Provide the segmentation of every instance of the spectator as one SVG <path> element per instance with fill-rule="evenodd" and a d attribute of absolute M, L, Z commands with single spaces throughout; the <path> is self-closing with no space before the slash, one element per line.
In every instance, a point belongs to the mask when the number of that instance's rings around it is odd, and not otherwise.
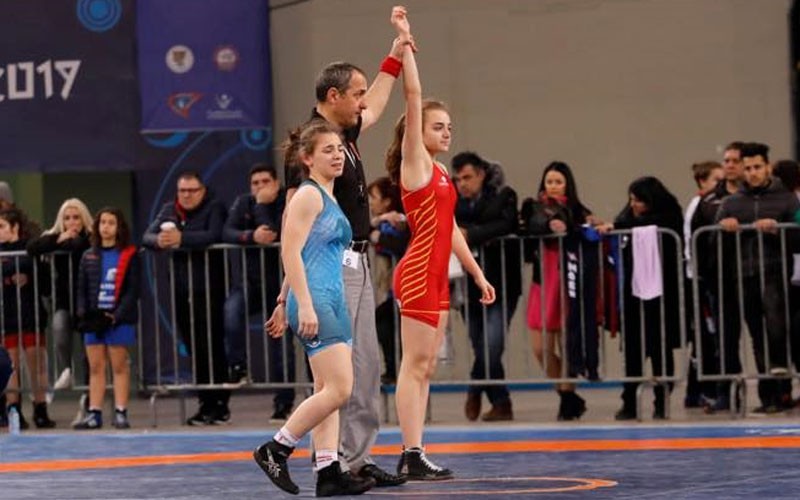
<path fill-rule="evenodd" d="M 27 366 L 30 372 L 34 398 L 33 407 L 33 420 L 37 428 L 52 428 L 57 424 L 49 418 L 47 410 L 46 393 L 48 374 L 44 330 L 46 322 L 46 314 L 39 299 L 36 279 L 35 261 L 26 255 L 1 257 L 3 284 L 2 288 L 3 306 L 2 315 L 3 335 L 3 344 L 11 356 L 15 367 L 20 367 L 20 347 L 24 352 Z M 29 226 L 25 214 L 19 209 L 11 207 L 0 210 L 0 252 L 24 252 L 25 246 L 31 235 L 26 231 Z M 8 385 L 9 391 L 6 395 L 9 409 L 13 406 L 19 412 L 21 429 L 27 429 L 29 425 L 21 412 L 20 381 L 20 371 L 16 369 Z"/>
<path fill-rule="evenodd" d="M 402 206 L 399 190 L 389 177 L 380 177 L 368 186 L 372 230 L 370 234 L 370 241 L 375 251 L 375 259 L 371 266 L 377 306 L 375 311 L 377 332 L 383 355 L 386 370 L 381 376 L 382 383 L 392 384 L 396 383 L 396 330 L 394 294 L 392 290 L 392 280 L 395 264 L 404 255 L 410 236 Z"/>
<path fill-rule="evenodd" d="M 280 284 L 279 247 L 269 245 L 279 242 L 281 224 L 285 203 L 285 191 L 281 186 L 275 168 L 264 163 L 257 163 L 249 171 L 250 193 L 239 195 L 231 207 L 223 229 L 223 240 L 228 243 L 262 247 L 250 248 L 242 254 L 246 267 L 247 282 L 246 291 L 241 282 L 236 284 L 225 302 L 225 322 L 227 355 L 230 368 L 230 380 L 235 383 L 245 383 L 248 377 L 248 363 L 245 337 L 249 334 L 249 315 L 261 313 L 265 319 L 270 316 L 279 291 Z M 268 337 L 266 341 L 270 372 L 267 379 L 272 382 L 295 382 L 294 347 L 291 337 L 280 339 Z M 290 387 L 277 390 L 274 399 L 274 411 L 270 420 L 285 421 L 294 406 L 295 390 Z M 284 364 L 287 372 L 284 377 Z M 264 259 L 262 268 L 262 254 Z"/>
<path fill-rule="evenodd" d="M 792 359 L 797 370 L 800 365 L 800 254 L 796 248 L 790 264 L 792 269 L 791 273 L 789 293 L 790 297 L 789 301 L 790 309 L 793 313 L 790 319 L 791 328 L 790 333 L 792 352 Z M 800 164 L 792 160 L 782 160 L 775 163 L 773 167 L 773 175 L 780 179 L 786 189 L 795 193 L 800 201 Z M 800 211 L 795 215 L 795 222 L 800 225 Z M 786 235 L 797 234 L 798 229 L 790 229 Z"/>
<path fill-rule="evenodd" d="M 698 278 L 707 292 L 716 335 L 714 351 L 718 359 L 706 371 L 711 373 L 715 370 L 724 375 L 740 374 L 742 368 L 739 353 L 739 341 L 741 330 L 739 307 L 736 292 L 735 274 L 722 272 L 722 268 L 717 265 L 723 262 L 735 262 L 735 241 L 730 237 L 723 237 L 721 242 L 722 260 L 718 263 L 716 247 L 711 247 L 712 233 L 702 233 L 698 236 L 696 245 L 698 254 L 694 257 L 698 265 Z M 741 152 L 744 142 L 734 141 L 727 145 L 723 154 L 723 171 L 724 179 L 717 184 L 715 188 L 701 198 L 690 224 L 692 233 L 703 227 L 716 225 L 716 214 L 723 200 L 740 189 L 743 179 Z M 708 413 L 730 410 L 730 381 L 721 381 L 716 384 L 716 400 L 704 402 L 704 410 Z"/>
<path fill-rule="evenodd" d="M 644 298 L 634 295 L 632 275 L 634 256 L 632 239 L 623 237 L 624 301 L 623 346 L 624 344 L 625 377 L 642 377 L 645 358 L 650 357 L 653 376 L 658 378 L 674 376 L 673 348 L 678 347 L 681 317 L 679 308 L 680 300 L 679 279 L 676 271 L 680 269 L 679 253 L 682 243 L 672 237 L 658 234 L 661 261 L 662 293 L 654 298 Z M 641 177 L 629 185 L 629 203 L 616 218 L 614 223 L 600 226 L 601 233 L 611 229 L 629 229 L 653 225 L 663 229 L 670 229 L 680 236 L 683 227 L 682 210 L 675 196 L 655 177 Z M 622 395 L 623 407 L 614 415 L 617 420 L 637 419 L 636 392 L 640 382 L 625 382 Z M 667 392 L 673 384 L 662 384 L 656 386 L 654 390 L 655 395 L 653 419 L 666 419 Z"/>
<path fill-rule="evenodd" d="M 79 265 L 83 254 L 90 246 L 89 240 L 93 225 L 93 221 L 88 209 L 82 201 L 76 198 L 69 198 L 62 203 L 53 226 L 38 237 L 30 240 L 27 245 L 27 252 L 34 257 L 44 256 L 55 271 L 52 329 L 55 346 L 58 377 L 54 385 L 55 390 L 71 387 L 73 380 L 72 360 L 73 344 L 73 334 L 75 322 L 75 305 Z"/>
<path fill-rule="evenodd" d="M 498 285 L 496 302 L 484 308 L 480 301 L 482 293 L 473 281 L 468 280 L 467 303 L 461 310 L 467 323 L 474 356 L 474 360 L 470 376 L 472 380 L 501 380 L 506 378 L 502 356 L 504 351 L 507 328 L 514 314 L 521 291 L 520 260 L 519 244 L 515 241 L 507 242 L 498 238 L 516 233 L 518 227 L 517 196 L 513 189 L 504 185 L 502 169 L 499 165 L 490 163 L 474 152 L 467 151 L 458 154 L 451 160 L 458 196 L 455 212 L 456 222 L 472 252 L 484 267 L 486 279 Z M 479 417 L 484 391 L 493 407 L 481 417 L 485 421 L 513 420 L 513 410 L 508 387 L 504 385 L 470 385 L 464 411 L 468 420 L 473 421 Z"/>
<path fill-rule="evenodd" d="M 702 341 L 703 367 L 705 373 L 716 373 L 717 356 L 712 331 L 709 331 L 706 319 L 710 319 L 711 312 L 711 305 L 708 300 L 708 293 L 702 281 L 698 282 L 699 296 L 698 301 L 692 300 L 693 293 L 692 247 L 691 243 L 692 233 L 691 222 L 703 196 L 712 191 L 725 178 L 722 165 L 714 161 L 705 161 L 692 164 L 693 176 L 698 188 L 698 194 L 691 199 L 684 214 L 684 251 L 686 275 L 685 290 L 687 316 L 687 323 L 693 330 L 694 324 L 693 306 L 696 301 L 701 305 L 700 337 Z M 716 398 L 716 382 L 698 382 L 698 373 L 696 357 L 697 348 L 695 336 L 691 336 L 692 344 L 684 405 L 687 409 L 700 407 Z"/>
<path fill-rule="evenodd" d="M 225 205 L 215 199 L 196 172 L 185 172 L 178 177 L 176 199 L 165 204 L 144 234 L 143 245 L 158 250 L 172 250 L 170 257 L 173 261 L 175 272 L 175 287 L 174 294 L 177 328 L 185 345 L 194 359 L 194 383 L 218 385 L 227 382 L 227 363 L 224 350 L 224 254 L 219 251 L 208 251 L 207 246 L 220 242 L 226 215 Z M 198 391 L 199 407 L 197 412 L 187 420 L 187 425 L 212 425 L 227 422 L 230 418 L 228 403 L 231 391 L 215 388 Z"/>
<path fill-rule="evenodd" d="M 786 299 L 783 287 L 783 261 L 787 254 L 777 230 L 777 223 L 792 222 L 800 206 L 800 201 L 795 195 L 784 188 L 779 179 L 772 177 L 768 154 L 770 147 L 760 143 L 747 143 L 742 147 L 741 154 L 743 162 L 744 182 L 741 190 L 723 201 L 717 214 L 717 221 L 724 232 L 738 232 L 741 224 L 753 224 L 757 231 L 745 231 L 739 236 L 741 261 L 725 270 L 726 274 L 735 274 L 741 270 L 736 283 L 741 286 L 744 317 L 751 335 L 756 364 L 760 374 L 783 377 L 788 374 L 787 344 Z M 791 401 L 791 386 L 775 379 L 760 379 L 758 393 L 762 405 L 755 412 L 775 413 L 787 408 Z"/>
<path fill-rule="evenodd" d="M 591 366 L 591 379 L 597 379 L 597 346 L 596 322 L 594 329 L 588 327 L 587 321 L 567 322 L 568 342 L 562 342 L 562 312 L 561 289 L 562 267 L 566 261 L 567 253 L 576 256 L 582 255 L 578 250 L 582 242 L 582 225 L 595 221 L 591 212 L 580 200 L 572 171 L 565 162 L 552 162 L 543 171 L 536 200 L 526 199 L 523 205 L 522 215 L 524 234 L 537 236 L 553 234 L 565 236 L 562 240 L 548 238 L 535 243 L 536 248 L 532 249 L 533 273 L 527 312 L 527 322 L 532 331 L 533 351 L 549 378 L 561 378 L 565 376 L 578 376 L 583 353 L 588 355 L 586 366 Z M 586 410 L 585 400 L 575 393 L 575 384 L 561 383 L 556 385 L 560 400 L 557 420 L 574 420 L 580 418 Z M 594 297 L 594 287 L 576 286 L 584 295 L 578 299 L 585 302 Z M 561 350 L 561 346 L 588 345 L 590 341 L 594 346 L 590 348 Z M 585 255 L 582 263 L 576 263 L 585 267 L 597 261 Z M 593 300 L 589 300 L 589 307 L 583 310 L 594 311 Z M 569 308 L 579 313 L 582 308 L 576 303 L 577 307 Z"/>
<path fill-rule="evenodd" d="M 118 429 L 126 429 L 130 427 L 127 410 L 130 388 L 129 348 L 135 344 L 136 324 L 138 317 L 139 265 L 136 247 L 130 244 L 130 231 L 122 212 L 116 208 L 107 207 L 100 210 L 95 217 L 91 233 L 91 248 L 85 252 L 80 262 L 77 291 L 77 314 L 80 319 L 80 327 L 85 336 L 86 352 L 89 364 L 89 410 L 85 419 L 72 426 L 79 430 L 100 429 L 103 425 L 102 408 L 106 384 L 106 367 L 109 359 L 113 373 L 114 413 L 113 426 Z"/>

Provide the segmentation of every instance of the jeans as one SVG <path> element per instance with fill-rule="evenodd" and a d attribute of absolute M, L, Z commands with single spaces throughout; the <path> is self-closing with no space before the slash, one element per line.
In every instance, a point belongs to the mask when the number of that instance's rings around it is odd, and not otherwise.
<path fill-rule="evenodd" d="M 487 379 L 498 380 L 506 379 L 502 360 L 505 344 L 505 335 L 507 327 L 517 306 L 518 297 L 506 299 L 506 323 L 503 322 L 503 296 L 498 296 L 496 301 L 491 305 L 485 308 L 486 316 L 486 326 L 484 330 L 484 307 L 478 302 L 470 301 L 467 308 L 469 334 L 474 354 L 474 360 L 471 372 L 471 380 L 477 380 Z M 504 385 L 472 385 L 468 391 L 479 394 L 485 391 L 492 405 L 502 404 L 510 401 L 508 388 Z M 488 374 L 486 362 L 487 346 L 488 348 Z M 462 307 L 462 317 L 465 311 Z M 484 341 L 489 343 L 485 346 Z"/>
<path fill-rule="evenodd" d="M 235 287 L 225 301 L 224 312 L 225 334 L 225 345 L 228 361 L 231 366 L 236 365 L 250 366 L 247 350 L 246 337 L 249 333 L 245 313 L 245 297 L 244 290 L 240 287 Z M 294 343 L 291 335 L 287 332 L 282 338 L 274 338 L 261 335 L 267 341 L 267 355 L 269 359 L 269 382 L 295 382 L 295 362 Z M 268 290 L 266 300 L 262 300 L 262 295 L 260 287 L 250 286 L 248 290 L 247 314 L 251 317 L 258 313 L 258 323 L 263 325 L 263 305 L 265 301 L 269 317 L 276 298 L 271 296 Z M 276 406 L 292 406 L 295 398 L 295 388 L 283 388 L 277 390 L 274 400 Z M 251 345 L 251 352 L 263 352 L 263 350 Z M 284 359 L 286 363 L 286 376 L 284 376 Z"/>

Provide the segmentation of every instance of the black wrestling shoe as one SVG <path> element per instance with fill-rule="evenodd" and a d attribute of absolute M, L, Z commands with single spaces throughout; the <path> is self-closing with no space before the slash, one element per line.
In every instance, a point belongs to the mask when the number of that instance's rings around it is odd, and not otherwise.
<path fill-rule="evenodd" d="M 331 465 L 317 471 L 316 497 L 341 496 L 360 495 L 372 488 L 375 484 L 375 480 L 371 478 L 360 478 L 352 476 L 349 472 L 342 472 L 338 461 L 331 463 Z"/>
<path fill-rule="evenodd" d="M 397 469 L 398 475 L 412 481 L 424 481 L 452 479 L 454 475 L 452 471 L 437 465 L 427 458 L 423 449 L 417 448 L 403 450 Z"/>
<path fill-rule="evenodd" d="M 271 440 L 255 449 L 253 455 L 256 462 L 261 468 L 267 476 L 276 486 L 285 491 L 292 494 L 299 494 L 299 488 L 292 480 L 288 472 L 287 460 L 294 449 Z"/>
<path fill-rule="evenodd" d="M 398 475 L 394 475 L 380 468 L 374 464 L 366 464 L 361 469 L 358 475 L 363 478 L 371 478 L 375 480 L 375 487 L 386 487 L 397 486 L 406 483 L 407 479 L 405 477 Z"/>

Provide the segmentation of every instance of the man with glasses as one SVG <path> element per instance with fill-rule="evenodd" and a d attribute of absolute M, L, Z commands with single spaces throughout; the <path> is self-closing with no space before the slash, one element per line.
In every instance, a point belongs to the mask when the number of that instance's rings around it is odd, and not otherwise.
<path fill-rule="evenodd" d="M 220 385 L 228 381 L 225 355 L 223 309 L 225 298 L 224 253 L 220 251 L 206 251 L 207 246 L 220 242 L 226 215 L 225 206 L 211 195 L 196 172 L 184 172 L 178 178 L 176 200 L 166 202 L 145 233 L 143 239 L 144 246 L 158 250 L 170 250 L 175 272 L 174 291 L 176 325 L 182 341 L 193 358 L 193 383 Z M 230 417 L 228 403 L 230 391 L 218 389 L 205 389 L 198 392 L 199 406 L 198 412 L 187 420 L 187 425 L 211 425 L 227 422 Z"/>

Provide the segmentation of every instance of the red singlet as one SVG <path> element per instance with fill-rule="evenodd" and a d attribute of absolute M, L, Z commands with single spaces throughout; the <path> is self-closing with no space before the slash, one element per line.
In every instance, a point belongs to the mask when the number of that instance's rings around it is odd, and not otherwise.
<path fill-rule="evenodd" d="M 457 196 L 456 191 L 446 171 L 435 163 L 430 182 L 423 188 L 410 192 L 401 186 L 402 201 L 411 233 L 411 241 L 404 256 L 397 265 L 394 276 L 394 289 L 402 316 L 413 318 L 437 328 L 439 321 L 440 311 L 449 309 L 449 291 L 448 266 L 451 250 L 454 213 Z"/>

